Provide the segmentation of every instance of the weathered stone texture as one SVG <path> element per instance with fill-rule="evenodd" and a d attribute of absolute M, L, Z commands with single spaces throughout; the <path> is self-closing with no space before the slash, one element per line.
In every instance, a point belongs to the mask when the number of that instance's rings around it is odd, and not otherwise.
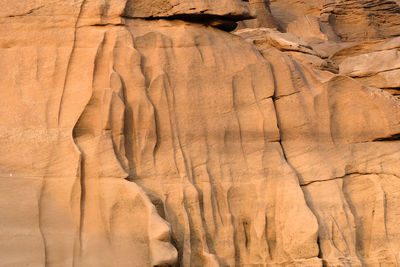
<path fill-rule="evenodd" d="M 400 262 L 400 209 L 400 103 L 398 98 L 400 85 L 399 32 L 400 26 L 399 3 L 394 1 L 324 1 L 272 1 L 142 0 L 18 1 L 0 0 L 3 8 L 0 12 L 0 249 L 0 266 L 105 266 L 397 266 Z M 231 33 L 240 19 L 239 29 Z"/>

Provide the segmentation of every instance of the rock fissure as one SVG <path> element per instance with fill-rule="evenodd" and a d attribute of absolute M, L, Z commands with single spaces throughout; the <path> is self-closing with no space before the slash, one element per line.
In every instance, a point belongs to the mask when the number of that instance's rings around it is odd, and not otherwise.
<path fill-rule="evenodd" d="M 228 32 L 233 31 L 237 26 L 237 21 L 244 19 L 239 16 L 221 16 L 217 15 L 199 14 L 179 14 L 175 15 L 169 16 L 164 16 L 144 17 L 146 18 L 140 17 L 134 17 L 124 16 L 125 19 L 133 19 L 156 20 L 178 20 L 183 21 L 194 24 L 201 24 L 201 25 L 214 27 Z"/>
<path fill-rule="evenodd" d="M 46 6 L 44 5 L 40 5 L 42 6 L 39 6 L 35 8 L 29 10 L 23 13 L 18 14 L 8 15 L 7 18 L 22 17 L 26 16 L 31 15 L 36 11 L 37 11 L 43 8 L 44 7 Z"/>

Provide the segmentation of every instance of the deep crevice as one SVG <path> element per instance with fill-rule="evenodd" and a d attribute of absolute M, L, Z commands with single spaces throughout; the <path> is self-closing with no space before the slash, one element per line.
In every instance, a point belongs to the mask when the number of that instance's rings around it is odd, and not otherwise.
<path fill-rule="evenodd" d="M 79 26 L 76 28 L 89 27 L 101 27 L 114 26 L 118 27 L 119 26 L 126 26 L 125 24 L 121 23 L 113 24 L 115 23 L 100 23 L 96 24 L 91 24 Z"/>
<path fill-rule="evenodd" d="M 197 14 L 178 14 L 167 16 L 159 16 L 139 17 L 135 17 L 129 16 L 125 14 L 123 17 L 129 19 L 135 19 L 156 20 L 161 19 L 172 20 L 176 19 L 188 21 L 201 21 L 201 22 L 213 20 L 218 20 L 231 21 L 235 22 L 243 20 L 255 18 L 253 16 L 247 15 L 228 14 L 224 15 L 217 15 L 211 14 L 199 13 Z"/>
<path fill-rule="evenodd" d="M 372 141 L 376 142 L 389 141 L 400 141 L 400 133 L 398 133 L 387 137 L 377 138 Z"/>
<path fill-rule="evenodd" d="M 140 17 L 132 17 L 124 15 L 123 17 L 126 19 L 132 19 L 155 20 L 180 20 L 192 23 L 205 25 L 206 26 L 211 26 L 226 31 L 232 31 L 236 29 L 237 25 L 237 21 L 254 18 L 250 16 L 237 15 L 231 14 L 233 15 L 216 15 L 206 14 L 202 14 L 179 14 L 168 16 L 162 16 Z"/>

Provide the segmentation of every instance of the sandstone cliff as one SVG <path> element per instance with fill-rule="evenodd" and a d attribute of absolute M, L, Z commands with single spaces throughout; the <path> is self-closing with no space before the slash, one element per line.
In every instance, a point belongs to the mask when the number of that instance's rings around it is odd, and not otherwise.
<path fill-rule="evenodd" d="M 0 266 L 264 266 L 396 266 L 400 264 L 400 166 L 400 36 L 400 1 L 328 0 L 299 1 L 285 0 L 258 1 L 224 0 L 90 0 L 68 1 L 54 0 L 20 1 L 2 0 L 0 52 Z"/>

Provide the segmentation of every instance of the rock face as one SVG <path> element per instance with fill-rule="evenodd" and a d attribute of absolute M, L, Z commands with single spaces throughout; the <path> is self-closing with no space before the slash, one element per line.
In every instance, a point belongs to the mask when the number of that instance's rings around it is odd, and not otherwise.
<path fill-rule="evenodd" d="M 182 0 L 126 0 L 125 10 L 124 15 L 133 18 L 163 18 L 182 15 L 188 17 L 187 15 L 194 16 L 218 16 L 235 18 L 239 19 L 243 19 L 251 17 L 250 8 L 248 4 L 240 0 L 232 0 L 212 1 L 202 0 L 198 1 Z"/>
<path fill-rule="evenodd" d="M 399 40 L 400 18 L 398 1 L 380 1 L 242 1 L 128 0 L 34 1 L 19 2 L 4 0 L 1 12 L 0 71 L 0 266 L 298 266 L 396 266 L 400 264 L 400 166 L 400 103 L 397 97 L 400 86 Z M 240 29 L 231 33 L 240 19 Z"/>
<path fill-rule="evenodd" d="M 253 28 L 263 27 L 274 28 L 280 28 L 279 24 L 276 20 L 271 13 L 270 4 L 269 0 L 251 0 L 250 2 L 249 0 L 251 11 L 252 9 L 253 14 L 255 14 L 255 18 L 250 20 L 243 21 L 242 23 L 242 27 L 246 28 L 250 27 Z"/>
<path fill-rule="evenodd" d="M 398 35 L 400 31 L 400 19 L 398 15 L 400 9 L 398 1 L 388 0 L 289 0 L 285 1 L 279 0 L 271 0 L 271 6 L 272 12 L 281 22 L 283 26 L 288 27 L 294 22 L 303 20 L 304 17 L 317 17 L 322 25 L 321 30 L 328 32 L 332 30 L 337 35 L 344 41 L 366 40 L 393 37 Z"/>

